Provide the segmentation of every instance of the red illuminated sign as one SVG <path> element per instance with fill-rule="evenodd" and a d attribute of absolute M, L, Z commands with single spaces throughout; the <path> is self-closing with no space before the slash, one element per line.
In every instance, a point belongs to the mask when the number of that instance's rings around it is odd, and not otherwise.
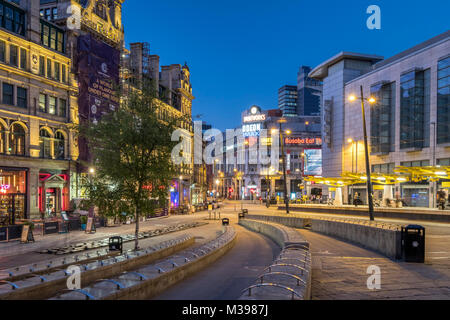
<path fill-rule="evenodd" d="M 320 138 L 299 138 L 287 137 L 285 140 L 285 144 L 288 145 L 322 145 L 322 139 Z"/>

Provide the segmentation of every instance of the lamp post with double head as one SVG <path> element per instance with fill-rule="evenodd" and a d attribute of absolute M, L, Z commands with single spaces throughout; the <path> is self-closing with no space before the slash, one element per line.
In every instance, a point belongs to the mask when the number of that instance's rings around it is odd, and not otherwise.
<path fill-rule="evenodd" d="M 361 101 L 362 115 L 363 129 L 364 137 L 365 153 L 365 157 L 367 177 L 367 184 L 369 208 L 369 212 L 370 220 L 374 222 L 374 212 L 373 195 L 373 191 L 371 177 L 371 173 L 369 153 L 368 138 L 366 122 L 365 101 L 367 101 L 371 104 L 375 104 L 377 100 L 373 97 L 368 98 L 370 99 L 365 99 L 364 96 L 363 88 L 361 85 L 360 90 L 362 95 L 358 98 L 354 95 L 349 96 L 349 101 L 352 102 L 356 101 L 358 99 Z"/>
<path fill-rule="evenodd" d="M 280 140 L 281 152 L 282 160 L 281 160 L 283 168 L 284 188 L 284 197 L 286 208 L 286 213 L 289 214 L 290 212 L 289 205 L 289 201 L 287 183 L 286 161 L 286 157 L 284 145 L 284 138 L 282 124 L 287 122 L 288 121 L 284 119 L 280 119 L 279 121 L 278 119 Z M 287 136 L 291 134 L 291 130 L 286 130 L 285 133 Z M 275 129 L 271 131 L 273 132 L 277 129 Z"/>

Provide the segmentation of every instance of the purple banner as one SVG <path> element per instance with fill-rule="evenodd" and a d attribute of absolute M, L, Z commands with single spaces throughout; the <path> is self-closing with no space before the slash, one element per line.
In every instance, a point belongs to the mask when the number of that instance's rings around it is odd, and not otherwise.
<path fill-rule="evenodd" d="M 103 115 L 115 110 L 119 107 L 119 99 L 115 91 L 119 82 L 120 60 L 120 51 L 102 42 L 95 39 L 90 35 L 78 37 L 78 56 L 76 61 L 79 78 L 79 113 L 81 122 L 88 121 L 95 123 L 99 121 Z M 80 159 L 87 161 L 90 159 L 86 142 L 81 138 L 79 142 L 80 152 Z"/>

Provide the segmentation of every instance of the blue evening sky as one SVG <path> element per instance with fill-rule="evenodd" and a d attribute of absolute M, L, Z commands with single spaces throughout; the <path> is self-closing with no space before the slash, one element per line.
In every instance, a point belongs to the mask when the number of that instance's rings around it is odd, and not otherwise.
<path fill-rule="evenodd" d="M 193 105 L 193 115 L 203 115 L 202 119 L 219 129 L 233 128 L 239 125 L 241 112 L 255 104 L 265 109 L 277 108 L 278 89 L 285 84 L 296 84 L 298 68 L 302 65 L 315 66 L 341 51 L 350 51 L 382 55 L 388 57 L 448 30 L 449 24 L 450 0 L 307 0 L 230 0 L 226 1 L 208 0 L 192 0 L 188 1 L 174 0 L 126 0 L 123 9 L 126 43 L 139 42 L 149 42 L 151 53 L 160 56 L 162 65 L 188 63 L 191 71 L 191 80 L 195 97 Z M 380 5 L 382 20 L 381 30 L 369 30 L 366 26 L 368 5 Z"/>

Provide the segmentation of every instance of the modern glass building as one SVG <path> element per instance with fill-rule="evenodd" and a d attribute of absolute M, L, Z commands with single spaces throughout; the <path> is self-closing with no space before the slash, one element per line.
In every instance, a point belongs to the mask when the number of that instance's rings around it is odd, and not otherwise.
<path fill-rule="evenodd" d="M 342 52 L 321 64 L 312 71 L 309 76 L 323 82 L 323 102 L 324 108 L 322 112 L 324 143 L 323 149 L 324 177 L 339 177 L 346 172 L 362 173 L 366 172 L 364 149 L 361 107 L 360 103 L 347 101 L 350 95 L 360 96 L 360 89 L 362 85 L 365 97 L 373 96 L 376 100 L 375 104 L 366 106 L 366 119 L 369 133 L 371 173 L 392 174 L 396 167 L 411 167 L 446 166 L 450 163 L 450 31 L 448 31 L 387 59 L 379 56 L 347 52 Z M 385 197 L 386 193 L 403 199 L 408 206 L 427 207 L 436 207 L 436 192 L 443 191 L 449 193 L 450 178 L 437 181 L 428 180 L 399 182 L 388 188 L 375 188 L 375 199 Z M 362 184 L 350 188 L 344 192 L 344 203 L 355 191 L 360 194 L 362 200 L 366 200 L 366 186 Z"/>
<path fill-rule="evenodd" d="M 301 116 L 320 116 L 321 108 L 322 82 L 318 80 L 311 78 L 308 76 L 311 71 L 311 68 L 307 66 L 303 66 L 299 68 L 298 77 L 298 83 L 297 88 L 298 92 L 297 107 L 297 114 Z"/>
<path fill-rule="evenodd" d="M 279 109 L 283 112 L 283 115 L 287 117 L 296 116 L 297 114 L 297 101 L 298 97 L 297 86 L 286 85 L 279 89 L 278 96 L 278 105 Z"/>

